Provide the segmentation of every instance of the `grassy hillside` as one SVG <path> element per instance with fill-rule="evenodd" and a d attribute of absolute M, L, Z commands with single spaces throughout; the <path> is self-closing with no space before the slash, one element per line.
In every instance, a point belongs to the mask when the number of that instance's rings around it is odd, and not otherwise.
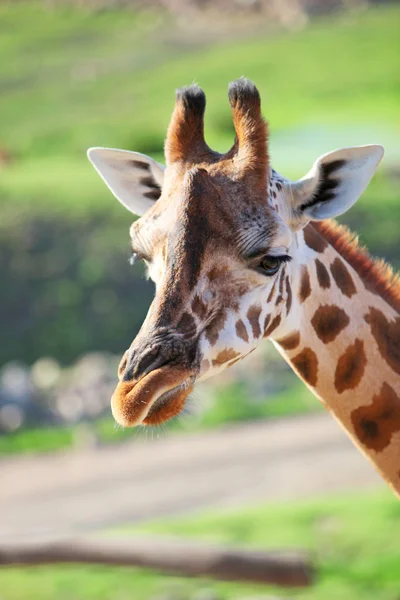
<path fill-rule="evenodd" d="M 0 570 L 1 600 L 54 600 L 120 600 L 127 598 L 145 600 L 167 598 L 178 600 L 197 600 L 207 597 L 206 590 L 213 590 L 219 600 L 238 600 L 246 598 L 295 598 L 299 600 L 398 600 L 400 585 L 400 552 L 398 542 L 400 534 L 400 505 L 390 492 L 380 492 L 357 494 L 316 501 L 300 501 L 293 503 L 268 504 L 257 508 L 248 508 L 233 512 L 216 513 L 183 520 L 161 523 L 146 527 L 125 529 L 121 532 L 127 535 L 145 532 L 202 539 L 234 545 L 244 544 L 265 549 L 290 548 L 303 548 L 310 551 L 317 568 L 316 584 L 310 589 L 292 591 L 232 583 L 213 583 L 202 579 L 190 580 L 163 577 L 146 571 L 98 567 L 55 567 Z"/>
<path fill-rule="evenodd" d="M 3 290 L 0 300 L 0 326 L 8 343 L 0 348 L 0 364 L 15 358 L 29 362 L 48 354 L 67 364 L 88 350 L 104 350 L 119 353 L 129 345 L 143 318 L 153 290 L 127 264 L 129 214 L 114 200 L 85 158 L 86 147 L 99 144 L 134 149 L 162 158 L 163 140 L 173 105 L 175 88 L 196 80 L 206 89 L 208 101 L 206 133 L 210 144 L 221 151 L 229 147 L 234 137 L 226 94 L 228 81 L 244 74 L 258 83 L 271 127 L 272 161 L 289 175 L 302 176 L 317 155 L 337 146 L 379 141 L 387 146 L 386 162 L 360 203 L 344 219 L 357 229 L 372 251 L 399 265 L 397 221 L 400 217 L 395 164 L 399 157 L 398 134 L 399 74 L 398 70 L 400 7 L 375 8 L 350 18 L 340 14 L 314 22 L 302 31 L 288 33 L 266 27 L 254 36 L 223 41 L 182 31 L 162 13 L 151 12 L 136 14 L 121 9 L 92 13 L 76 8 L 48 8 L 44 2 L 1 2 L 0 7 L 0 149 L 10 157 L 0 168 L 0 274 Z"/>
<path fill-rule="evenodd" d="M 1 143 L 19 160 L 1 176 L 3 189 L 12 195 L 50 197 L 55 193 L 71 207 L 93 204 L 96 196 L 108 203 L 109 197 L 94 177 L 83 155 L 87 147 L 96 144 L 130 148 L 155 155 L 162 153 L 163 140 L 173 104 L 173 89 L 196 80 L 205 88 L 208 98 L 207 135 L 211 145 L 220 150 L 227 149 L 232 142 L 232 125 L 226 96 L 227 82 L 244 74 L 256 82 L 262 94 L 265 110 L 271 124 L 272 136 L 282 130 L 306 125 L 369 128 L 374 132 L 398 127 L 399 73 L 398 66 L 400 9 L 396 7 L 368 11 L 351 20 L 340 16 L 322 20 L 297 33 L 267 31 L 254 39 L 219 43 L 185 37 L 171 23 L 168 27 L 160 15 L 150 14 L 137 15 L 119 10 L 95 14 L 69 9 L 48 10 L 33 3 L 2 4 L 0 8 L 1 38 L 0 95 Z M 292 156 L 293 171 L 297 163 Z"/>

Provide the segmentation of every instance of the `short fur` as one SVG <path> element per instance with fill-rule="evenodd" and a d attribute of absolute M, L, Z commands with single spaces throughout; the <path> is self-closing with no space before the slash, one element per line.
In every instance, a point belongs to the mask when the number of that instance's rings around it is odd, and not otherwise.
<path fill-rule="evenodd" d="M 267 145 L 268 131 L 267 124 L 261 113 L 261 101 L 259 93 L 255 85 L 247 79 L 242 78 L 233 82 L 229 85 L 228 95 L 231 106 L 234 125 L 236 133 L 236 140 L 232 149 L 229 154 L 236 155 L 239 162 L 243 161 L 243 173 L 253 172 L 259 175 L 262 179 L 266 181 L 269 168 L 269 159 L 267 149 Z"/>
<path fill-rule="evenodd" d="M 338 223 L 334 220 L 328 220 L 320 222 L 313 222 L 312 227 L 327 241 L 334 247 L 337 251 L 354 269 L 365 283 L 367 287 L 382 297 L 391 307 L 400 312 L 400 276 L 393 271 L 392 267 L 386 264 L 384 260 L 377 260 L 373 259 L 365 248 L 359 244 L 358 236 L 352 232 L 345 226 Z"/>
<path fill-rule="evenodd" d="M 206 102 L 205 94 L 200 87 L 195 84 L 191 86 L 177 90 L 175 107 L 168 130 L 165 146 L 165 155 L 168 164 L 179 162 L 185 162 L 194 164 L 203 160 L 208 160 L 213 161 L 220 156 L 211 150 L 207 145 L 204 139 L 204 117 Z"/>

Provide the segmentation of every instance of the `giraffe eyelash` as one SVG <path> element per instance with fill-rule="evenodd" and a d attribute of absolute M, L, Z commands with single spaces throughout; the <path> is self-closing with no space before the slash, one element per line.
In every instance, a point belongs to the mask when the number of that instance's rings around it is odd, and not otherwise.
<path fill-rule="evenodd" d="M 134 251 L 128 261 L 131 266 L 134 266 L 138 260 L 141 260 L 147 263 L 150 262 L 150 259 L 145 256 Z"/>
<path fill-rule="evenodd" d="M 282 263 L 289 263 L 291 260 L 292 262 L 292 257 L 289 255 L 287 255 L 275 256 L 272 255 L 270 256 L 278 260 Z"/>
<path fill-rule="evenodd" d="M 281 264 L 286 264 L 292 261 L 292 256 L 284 254 L 285 255 L 277 255 L 265 253 L 260 255 L 252 262 L 256 262 L 256 263 L 265 259 L 272 259 L 277 261 Z"/>
<path fill-rule="evenodd" d="M 139 258 L 137 253 L 135 252 L 133 252 L 131 256 L 128 260 L 129 264 L 132 266 L 134 266 L 138 259 Z"/>

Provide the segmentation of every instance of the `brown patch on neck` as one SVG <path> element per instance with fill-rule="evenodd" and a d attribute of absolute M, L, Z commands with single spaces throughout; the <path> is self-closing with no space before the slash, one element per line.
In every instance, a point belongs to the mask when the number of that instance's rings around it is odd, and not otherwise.
<path fill-rule="evenodd" d="M 318 360 L 316 354 L 309 348 L 304 348 L 298 355 L 291 359 L 291 362 L 294 368 L 303 379 L 310 385 L 315 387 L 317 383 L 318 365 Z"/>
<path fill-rule="evenodd" d="M 350 274 L 345 265 L 341 259 L 337 257 L 334 261 L 330 267 L 331 273 L 338 287 L 343 294 L 350 298 L 357 292 L 356 288 L 352 278 Z"/>
<path fill-rule="evenodd" d="M 315 260 L 317 278 L 319 284 L 322 289 L 328 289 L 330 286 L 330 277 L 328 271 L 323 263 L 318 259 Z"/>
<path fill-rule="evenodd" d="M 366 322 L 370 325 L 372 334 L 378 346 L 380 354 L 386 362 L 396 373 L 400 375 L 400 316 L 390 322 L 380 310 L 370 307 L 369 312 L 364 317 Z"/>
<path fill-rule="evenodd" d="M 303 230 L 304 240 L 308 247 L 315 251 L 319 253 L 323 253 L 328 246 L 328 244 L 325 239 L 318 234 L 311 224 L 308 224 Z"/>
<path fill-rule="evenodd" d="M 311 323 L 319 339 L 324 343 L 328 343 L 334 340 L 345 327 L 349 324 L 350 320 L 348 316 L 344 310 L 335 305 L 321 305 L 316 311 L 311 321 Z"/>
<path fill-rule="evenodd" d="M 285 350 L 292 350 L 294 349 L 299 345 L 300 341 L 300 333 L 299 331 L 295 331 L 287 336 L 275 341 Z"/>
<path fill-rule="evenodd" d="M 359 245 L 357 237 L 349 229 L 333 220 L 327 220 L 322 222 L 315 222 L 307 227 L 313 228 L 317 234 L 334 247 L 334 248 L 351 267 L 355 270 L 362 280 L 367 289 L 375 293 L 384 299 L 391 307 L 400 313 L 400 277 L 393 272 L 393 269 L 382 260 L 374 260 L 363 247 Z"/>
<path fill-rule="evenodd" d="M 300 282 L 299 297 L 301 304 L 307 299 L 311 292 L 310 278 L 307 267 L 303 264 L 301 267 Z"/>
<path fill-rule="evenodd" d="M 362 406 L 355 410 L 351 414 L 351 419 L 356 436 L 364 446 L 377 452 L 381 452 L 391 443 L 392 435 L 400 431 L 400 399 L 396 394 L 389 384 L 385 382 L 382 386 L 379 394 L 373 396 L 371 405 L 366 406 Z"/>
<path fill-rule="evenodd" d="M 364 345 L 362 341 L 357 338 L 354 343 L 348 346 L 343 355 L 339 358 L 335 372 L 334 385 L 339 394 L 347 390 L 356 388 L 361 380 L 365 371 L 365 367 L 367 362 L 366 356 L 364 350 Z"/>

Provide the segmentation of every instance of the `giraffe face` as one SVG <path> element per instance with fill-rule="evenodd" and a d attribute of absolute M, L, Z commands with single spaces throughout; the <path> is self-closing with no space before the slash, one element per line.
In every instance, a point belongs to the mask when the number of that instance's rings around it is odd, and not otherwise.
<path fill-rule="evenodd" d="M 150 276 L 156 284 L 156 295 L 143 330 L 139 336 L 148 344 L 150 331 L 157 331 L 159 336 L 167 335 L 179 336 L 181 351 L 175 362 L 189 362 L 196 380 L 208 377 L 250 353 L 279 320 L 288 295 L 288 278 L 285 268 L 290 259 L 288 252 L 293 236 L 278 214 L 266 203 L 252 202 L 248 196 L 246 203 L 238 203 L 238 187 L 247 197 L 247 188 L 225 174 L 221 176 L 221 164 L 196 167 L 180 173 L 168 168 L 161 198 L 147 214 L 132 225 L 131 234 L 133 252 L 145 260 Z M 131 358 L 121 371 L 122 378 L 132 379 Z"/>
<path fill-rule="evenodd" d="M 247 355 L 265 338 L 277 332 L 292 306 L 291 276 L 300 261 L 297 252 L 296 233 L 312 219 L 322 219 L 339 214 L 351 206 L 366 186 L 381 155 L 377 146 L 342 150 L 321 157 L 305 178 L 292 184 L 270 170 L 267 149 L 267 127 L 261 115 L 259 93 L 251 82 L 242 79 L 230 85 L 229 94 L 236 136 L 232 149 L 224 155 L 212 151 L 205 143 L 203 133 L 205 97 L 199 87 L 193 86 L 178 93 L 165 145 L 166 169 L 153 160 L 138 153 L 96 148 L 89 151 L 90 160 L 121 203 L 141 218 L 133 224 L 130 231 L 133 251 L 147 263 L 149 273 L 156 285 L 156 294 L 141 329 L 122 359 L 119 371 L 120 380 L 112 399 L 112 411 L 117 421 L 124 426 L 162 423 L 180 412 L 196 381 L 210 376 Z"/>

